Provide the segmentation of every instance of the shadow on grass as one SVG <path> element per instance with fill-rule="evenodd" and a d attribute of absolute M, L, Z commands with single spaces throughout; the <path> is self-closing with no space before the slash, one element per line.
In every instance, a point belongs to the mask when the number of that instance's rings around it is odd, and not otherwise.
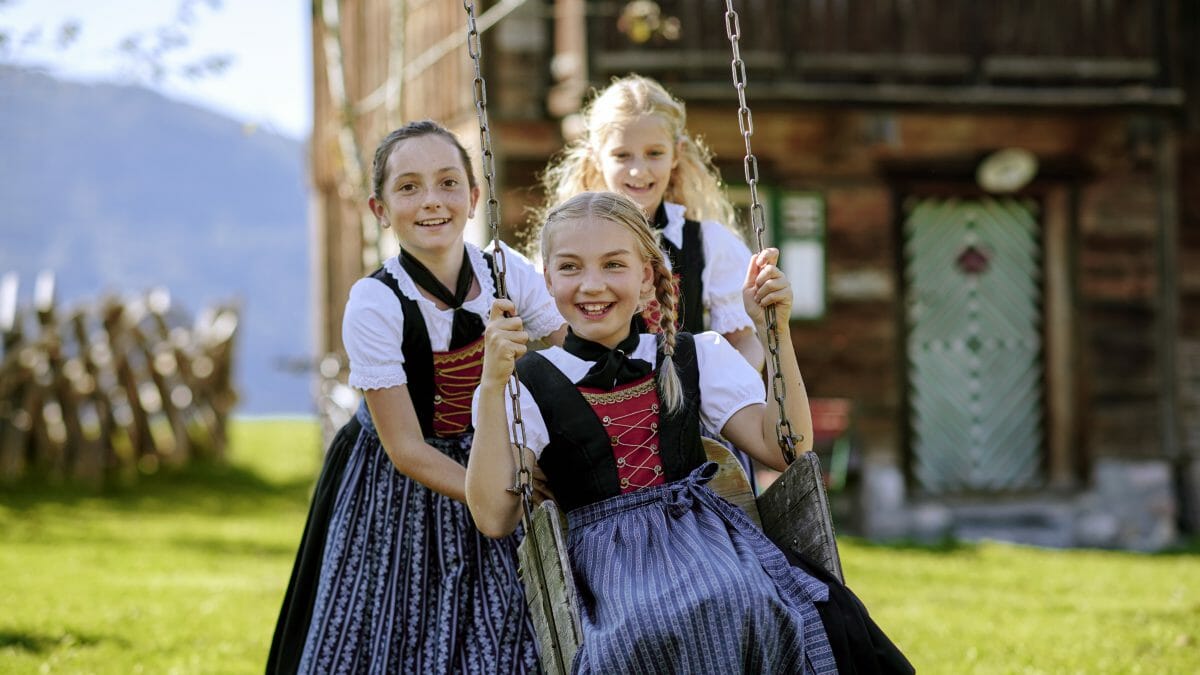
<path fill-rule="evenodd" d="M 191 513 L 228 513 L 261 512 L 270 508 L 302 507 L 308 503 L 316 477 L 284 481 L 269 481 L 247 468 L 218 462 L 194 461 L 185 467 L 162 469 L 153 474 L 114 480 L 109 485 L 99 488 L 34 479 L 17 485 L 0 488 L 0 505 L 17 511 L 29 511 L 48 505 L 77 506 L 84 502 L 93 503 L 98 501 L 109 508 L 120 511 Z"/>
<path fill-rule="evenodd" d="M 83 635 L 70 632 L 58 635 L 50 635 L 10 630 L 0 630 L 0 649 L 12 649 L 32 654 L 45 654 L 61 648 L 94 646 L 105 641 L 114 642 L 124 647 L 129 646 L 126 641 L 116 638 L 104 638 L 92 635 Z"/>

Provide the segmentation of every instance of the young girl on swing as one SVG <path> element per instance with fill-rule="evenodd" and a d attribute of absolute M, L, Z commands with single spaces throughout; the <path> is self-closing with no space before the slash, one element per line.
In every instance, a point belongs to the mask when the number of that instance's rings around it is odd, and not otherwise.
<path fill-rule="evenodd" d="M 566 147 L 541 176 L 546 199 L 544 211 L 581 192 L 604 190 L 624 194 L 637 203 L 658 234 L 658 246 L 663 250 L 678 284 L 677 318 L 681 329 L 695 334 L 707 329 L 722 334 L 757 370 L 763 367 L 764 354 L 741 302 L 741 286 L 751 253 L 734 229 L 735 212 L 724 191 L 709 148 L 687 132 L 685 105 L 652 79 L 634 74 L 615 80 L 589 103 L 582 113 L 585 133 Z M 652 331 L 659 329 L 658 304 L 652 300 L 644 310 L 644 325 Z"/>
<path fill-rule="evenodd" d="M 343 336 L 350 362 L 350 384 L 363 390 L 365 403 L 331 452 L 315 498 L 333 502 L 314 506 L 272 648 L 268 670 L 312 672 L 499 673 L 537 672 L 536 649 L 517 574 L 515 537 L 489 539 L 477 530 L 465 504 L 465 470 L 471 439 L 469 400 L 481 374 L 484 324 L 496 294 L 491 255 L 464 241 L 465 223 L 473 214 L 479 192 L 467 153 L 450 132 L 431 121 L 413 122 L 389 134 L 375 152 L 369 206 L 382 227 L 395 231 L 403 252 L 352 287 L 344 315 Z M 564 324 L 534 267 L 505 247 L 507 288 L 513 301 L 503 304 L 524 316 L 530 335 L 561 344 Z M 308 541 L 311 534 L 327 531 L 320 541 Z M 305 585 L 316 583 L 315 596 Z"/>
<path fill-rule="evenodd" d="M 527 336 L 512 304 L 497 301 L 485 335 L 486 357 L 473 412 L 476 429 L 467 474 L 467 501 L 482 532 L 499 538 L 512 532 L 520 519 L 521 499 L 509 491 L 516 467 L 505 386 L 515 367 L 521 382 L 520 410 L 528 445 L 528 463 L 539 465 L 569 522 L 568 552 L 582 604 L 583 640 L 572 667 L 574 672 L 737 673 L 911 672 L 911 668 L 848 591 L 827 574 L 780 551 L 742 511 L 705 487 L 715 472 L 700 444 L 701 424 L 715 429 L 769 467 L 785 468 L 774 437 L 778 408 L 764 405 L 765 392 L 759 375 L 720 335 L 676 333 L 671 273 L 639 206 L 615 193 L 582 193 L 549 212 L 540 238 L 546 283 L 570 329 L 563 346 L 524 356 Z M 741 285 L 744 309 L 764 336 L 764 307 L 773 306 L 785 326 L 792 299 L 789 282 L 775 265 L 777 251 L 770 249 L 752 257 Z M 811 422 L 805 390 L 787 330 L 778 339 L 789 418 L 803 437 L 797 451 L 811 450 Z M 662 305 L 658 335 L 632 331 L 631 320 L 651 296 Z"/>

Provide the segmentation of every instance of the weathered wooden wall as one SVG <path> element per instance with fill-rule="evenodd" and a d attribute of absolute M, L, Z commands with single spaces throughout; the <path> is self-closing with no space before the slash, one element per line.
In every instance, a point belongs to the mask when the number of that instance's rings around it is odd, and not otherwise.
<path fill-rule="evenodd" d="M 1053 386 L 1064 389 L 1051 431 L 1053 477 L 1065 483 L 1083 477 L 1089 458 L 1100 456 L 1161 456 L 1159 418 L 1161 413 L 1160 386 L 1166 374 L 1157 358 L 1157 264 L 1160 192 L 1172 198 L 1180 193 L 1176 186 L 1164 183 L 1153 160 L 1156 144 L 1174 141 L 1145 137 L 1145 131 L 1162 121 L 1124 113 L 1101 114 L 872 111 L 838 108 L 780 110 L 776 105 L 755 109 L 755 145 L 765 184 L 773 188 L 815 190 L 825 197 L 828 217 L 827 262 L 828 313 L 821 321 L 793 323 L 793 331 L 808 386 L 820 396 L 848 397 L 856 400 L 856 428 L 868 451 L 896 455 L 903 446 L 903 354 L 896 201 L 915 186 L 979 195 L 972 172 L 979 157 L 1000 146 L 1027 147 L 1043 160 L 1043 176 L 1026 190 L 1047 204 L 1044 225 L 1066 231 L 1068 248 L 1045 265 L 1066 269 L 1069 307 L 1059 311 L 1047 333 L 1062 332 L 1069 352 L 1053 357 L 1070 360 Z M 733 111 L 692 105 L 691 128 L 705 136 L 727 167 L 726 177 L 736 181 L 740 173 L 741 140 Z"/>
<path fill-rule="evenodd" d="M 428 118 L 438 120 L 459 134 L 471 150 L 478 146 L 471 86 L 472 71 L 465 47 L 466 13 L 458 0 L 332 0 L 335 12 L 322 0 L 313 1 L 314 122 L 311 157 L 315 198 L 313 211 L 318 305 L 317 346 L 323 352 L 344 355 L 341 339 L 341 316 L 350 286 L 395 250 L 395 243 L 382 235 L 368 209 L 371 164 L 375 147 L 389 131 L 407 122 Z M 337 32 L 327 29 L 337 18 Z"/>

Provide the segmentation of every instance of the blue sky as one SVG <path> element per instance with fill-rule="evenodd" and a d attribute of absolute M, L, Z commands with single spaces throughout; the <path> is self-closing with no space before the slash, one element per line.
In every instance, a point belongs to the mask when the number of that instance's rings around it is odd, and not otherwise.
<path fill-rule="evenodd" d="M 144 84 L 173 98 L 205 106 L 239 120 L 298 139 L 306 137 L 311 129 L 311 0 L 39 0 L 0 0 L 0 30 L 13 38 L 0 51 L 0 63 L 39 66 L 59 78 Z M 169 52 L 168 66 L 179 66 L 212 56 L 227 55 L 233 58 L 224 72 L 195 80 L 174 74 L 154 83 L 139 75 L 119 48 L 122 40 L 140 34 L 145 44 L 153 43 L 160 27 L 181 26 L 188 39 L 188 46 Z M 59 46 L 60 29 L 66 22 L 79 22 L 78 38 L 66 46 Z M 191 21 L 185 25 L 177 21 L 179 7 L 190 7 Z"/>

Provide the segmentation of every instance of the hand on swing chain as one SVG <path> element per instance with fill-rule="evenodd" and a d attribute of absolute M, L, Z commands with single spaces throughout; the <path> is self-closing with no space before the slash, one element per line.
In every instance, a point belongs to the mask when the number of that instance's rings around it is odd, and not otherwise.
<path fill-rule="evenodd" d="M 485 348 L 482 379 L 485 383 L 502 386 L 507 382 L 513 371 L 516 359 L 526 352 L 529 335 L 523 329 L 523 324 L 516 312 L 515 306 L 509 299 L 496 299 L 492 305 L 488 322 L 484 332 Z"/>
<path fill-rule="evenodd" d="M 779 251 L 775 248 L 766 248 L 752 256 L 743 287 L 743 300 L 746 312 L 755 323 L 760 332 L 766 328 L 764 308 L 774 305 L 778 321 L 787 323 L 793 298 L 790 282 L 777 265 Z"/>

